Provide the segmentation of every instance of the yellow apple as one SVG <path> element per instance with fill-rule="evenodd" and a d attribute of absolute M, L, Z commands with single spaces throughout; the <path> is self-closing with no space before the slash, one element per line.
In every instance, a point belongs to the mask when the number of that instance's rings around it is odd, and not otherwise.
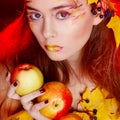
<path fill-rule="evenodd" d="M 83 119 L 76 114 L 72 113 L 68 113 L 67 115 L 61 117 L 59 120 L 81 120 Z"/>
<path fill-rule="evenodd" d="M 10 82 L 13 83 L 13 82 L 18 81 L 19 83 L 19 84 L 16 90 L 16 93 L 22 96 L 30 93 L 42 87 L 42 86 L 44 82 L 44 80 L 42 72 L 35 66 L 31 64 L 21 64 L 15 68 L 12 73 L 11 76 Z"/>
<path fill-rule="evenodd" d="M 37 101 L 40 102 L 47 100 L 49 101 L 49 104 L 45 107 L 41 109 L 40 108 L 40 113 L 45 116 L 51 119 L 56 119 L 56 120 L 67 113 L 70 110 L 72 102 L 72 95 L 68 88 L 62 83 L 61 82 L 57 82 L 53 81 L 54 82 L 49 82 L 45 84 L 44 84 L 43 88 L 45 89 L 45 94 L 37 98 Z"/>

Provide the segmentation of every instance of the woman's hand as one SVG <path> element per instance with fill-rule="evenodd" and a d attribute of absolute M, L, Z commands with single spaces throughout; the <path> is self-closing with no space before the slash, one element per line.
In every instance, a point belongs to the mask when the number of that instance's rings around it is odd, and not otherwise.
<path fill-rule="evenodd" d="M 21 105 L 22 104 L 24 109 L 28 111 L 31 116 L 37 120 L 51 120 L 47 118 L 40 114 L 39 110 L 49 104 L 48 101 L 49 100 L 44 101 L 40 103 L 35 104 L 31 101 L 33 100 L 37 97 L 42 95 L 46 92 L 45 91 L 44 89 L 41 89 L 37 91 L 31 93 L 27 95 L 21 97 L 17 94 L 15 92 L 16 88 L 19 86 L 19 82 L 17 81 L 13 83 L 10 87 L 8 93 L 8 97 L 11 98 L 16 99 L 21 101 Z"/>

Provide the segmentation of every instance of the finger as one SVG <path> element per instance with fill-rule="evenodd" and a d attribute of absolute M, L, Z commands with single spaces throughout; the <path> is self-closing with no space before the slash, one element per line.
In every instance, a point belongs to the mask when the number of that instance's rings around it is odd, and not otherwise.
<path fill-rule="evenodd" d="M 38 103 L 32 106 L 31 109 L 28 110 L 28 111 L 33 117 L 37 119 L 41 119 L 42 120 L 42 119 L 47 120 L 51 120 L 45 117 L 46 116 L 41 115 L 39 110 L 43 108 L 44 107 L 46 107 L 49 103 L 47 99 L 46 101 L 44 101 L 40 103 Z"/>
<path fill-rule="evenodd" d="M 18 94 L 17 95 L 15 91 L 17 88 L 19 83 L 17 82 L 19 81 L 16 81 L 12 84 L 11 85 L 8 92 L 7 96 L 10 98 L 11 98 L 15 99 L 20 100 L 20 96 Z"/>
<path fill-rule="evenodd" d="M 32 108 L 33 104 L 33 102 L 31 101 L 23 104 L 22 103 L 23 108 L 28 111 Z"/>
<path fill-rule="evenodd" d="M 28 111 L 35 111 L 33 112 L 38 111 L 42 108 L 48 105 L 48 100 L 46 100 L 44 101 L 39 103 L 33 104 L 33 102 L 31 101 L 28 102 L 23 104 L 23 108 Z"/>
<path fill-rule="evenodd" d="M 34 110 L 38 111 L 44 107 L 46 107 L 49 103 L 48 99 L 47 101 L 46 99 L 45 101 L 35 104 L 32 106 L 31 111 L 33 110 L 34 112 Z"/>
<path fill-rule="evenodd" d="M 37 97 L 43 95 L 45 91 L 44 89 L 39 89 L 41 90 L 36 91 L 21 97 L 21 103 L 24 104 L 25 104 L 33 100 Z"/>

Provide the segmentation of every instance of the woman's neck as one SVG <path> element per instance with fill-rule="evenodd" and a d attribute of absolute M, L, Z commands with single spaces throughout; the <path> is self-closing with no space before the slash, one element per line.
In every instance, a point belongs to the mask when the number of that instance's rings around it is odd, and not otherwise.
<path fill-rule="evenodd" d="M 81 77 L 81 75 L 76 77 L 76 75 L 72 74 L 70 76 L 70 80 L 68 84 L 67 85 L 67 86 L 71 92 L 73 97 L 73 101 L 72 105 L 73 109 L 79 110 L 78 105 L 78 103 L 81 99 L 81 95 L 85 90 L 87 88 L 91 91 L 97 86 L 92 82 L 91 81 L 91 80 L 87 78 L 87 77 L 82 75 Z"/>
<path fill-rule="evenodd" d="M 82 57 L 82 50 L 79 51 L 69 58 L 67 60 L 72 69 L 76 71 L 76 69 L 80 70 L 80 66 Z"/>

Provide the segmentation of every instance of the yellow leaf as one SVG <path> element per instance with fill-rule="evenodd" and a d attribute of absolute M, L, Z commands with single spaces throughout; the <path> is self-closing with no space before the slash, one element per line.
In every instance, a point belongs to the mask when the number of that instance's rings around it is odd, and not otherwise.
<path fill-rule="evenodd" d="M 114 17 L 113 16 L 107 26 L 110 28 L 112 28 L 115 36 L 117 48 L 119 46 L 120 42 L 120 16 L 119 18 L 116 14 Z"/>
<path fill-rule="evenodd" d="M 95 3 L 99 2 L 97 1 L 99 0 L 88 0 L 88 4 Z"/>
<path fill-rule="evenodd" d="M 21 111 L 13 115 L 6 119 L 9 120 L 33 120 L 33 118 L 29 115 L 27 111 L 23 110 L 24 111 Z"/>

